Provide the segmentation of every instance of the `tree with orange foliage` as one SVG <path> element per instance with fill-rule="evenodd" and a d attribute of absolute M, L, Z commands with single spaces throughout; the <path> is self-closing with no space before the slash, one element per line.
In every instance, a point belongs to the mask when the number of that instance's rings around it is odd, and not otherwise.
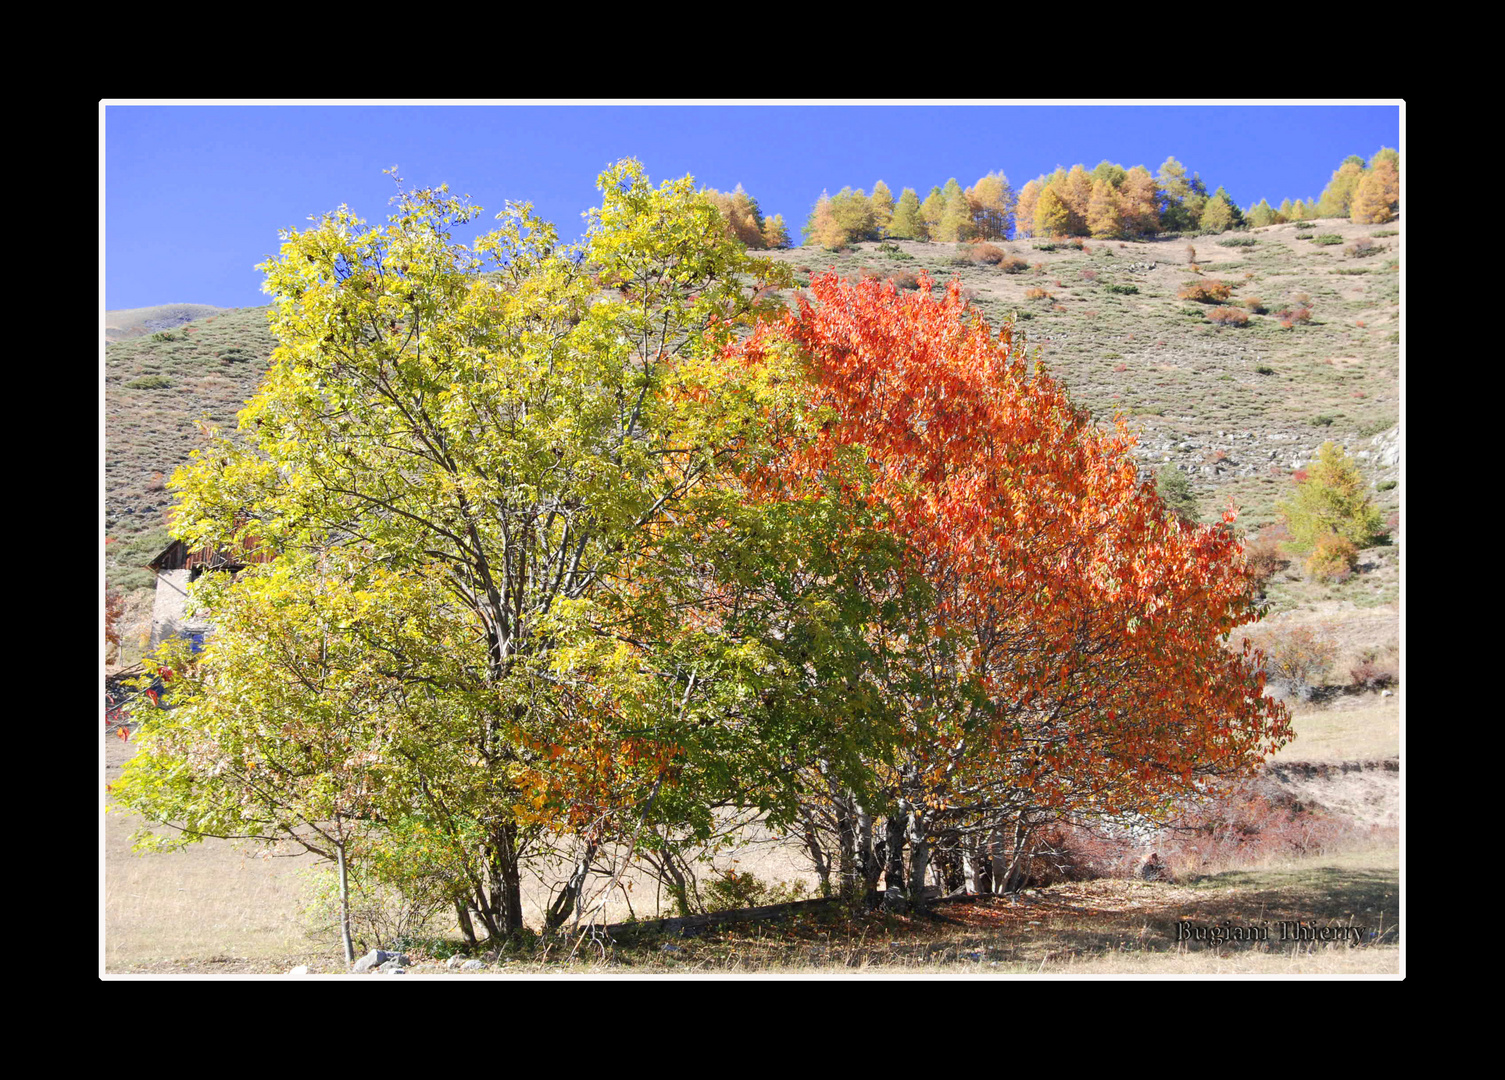
<path fill-rule="evenodd" d="M 887 851 L 892 886 L 898 847 L 910 846 L 909 889 L 918 897 L 936 830 L 942 826 L 987 849 L 1000 886 L 1034 825 L 1058 816 L 1117 819 L 1165 812 L 1177 798 L 1197 795 L 1205 778 L 1248 771 L 1290 738 L 1284 708 L 1264 695 L 1258 655 L 1226 649 L 1229 632 L 1258 618 L 1230 511 L 1218 525 L 1193 526 L 1179 520 L 1137 475 L 1125 422 L 1099 427 L 1042 368 L 1027 364 L 1024 342 L 1008 324 L 996 335 L 964 305 L 957 283 L 936 299 L 925 281 L 912 295 L 874 282 L 849 283 L 829 274 L 815 280 L 796 314 L 735 348 L 753 358 L 784 340 L 803 355 L 819 426 L 776 462 L 766 488 L 787 497 L 837 486 L 905 545 L 907 565 L 934 593 L 932 624 L 911 627 L 894 648 L 907 651 L 901 746 L 878 771 L 889 816 Z"/>

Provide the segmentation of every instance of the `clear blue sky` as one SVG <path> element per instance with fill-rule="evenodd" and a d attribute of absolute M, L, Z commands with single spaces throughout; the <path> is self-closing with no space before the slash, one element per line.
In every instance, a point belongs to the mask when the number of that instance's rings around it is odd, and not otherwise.
<path fill-rule="evenodd" d="M 1213 189 L 1222 184 L 1239 205 L 1317 196 L 1344 156 L 1400 146 L 1400 105 L 685 105 L 375 105 L 104 104 L 101 153 L 103 303 L 110 310 L 184 301 L 236 308 L 266 303 L 254 265 L 277 251 L 277 229 L 303 227 L 312 216 L 346 203 L 369 220 L 381 220 L 395 186 L 381 171 L 396 164 L 409 185 L 448 184 L 487 209 L 486 222 L 509 201 L 529 201 L 569 239 L 581 232 L 581 212 L 596 203 L 595 178 L 608 163 L 629 155 L 642 161 L 654 181 L 687 174 L 722 191 L 741 183 L 767 214 L 781 213 L 795 239 L 820 191 L 887 183 L 896 195 L 906 186 L 923 194 L 954 176 L 965 186 L 991 171 L 1002 170 L 1016 187 L 1058 165 L 1143 164 L 1153 172 L 1172 154 Z"/>

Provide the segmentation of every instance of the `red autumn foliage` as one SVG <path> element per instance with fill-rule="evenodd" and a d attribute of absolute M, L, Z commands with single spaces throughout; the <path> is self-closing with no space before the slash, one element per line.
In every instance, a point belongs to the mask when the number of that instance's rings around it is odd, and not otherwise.
<path fill-rule="evenodd" d="M 778 335 L 798 346 L 808 366 L 811 408 L 827 419 L 816 434 L 794 441 L 756 485 L 767 497 L 804 498 L 837 485 L 846 498 L 865 501 L 888 530 L 905 540 L 912 563 L 936 592 L 938 634 L 953 646 L 944 665 L 932 665 L 934 692 L 915 705 L 913 758 L 928 772 L 932 805 L 1002 798 L 1045 808 L 1108 814 L 1155 811 L 1167 797 L 1195 790 L 1202 776 L 1245 772 L 1290 738 L 1286 708 L 1264 695 L 1258 655 L 1225 649 L 1226 634 L 1257 617 L 1231 512 L 1217 525 L 1185 526 L 1137 476 L 1127 424 L 1097 425 L 1043 369 L 1027 362 L 1024 340 L 1007 324 L 997 335 L 967 307 L 955 282 L 942 297 L 826 275 L 814 280 L 798 311 L 734 349 L 755 357 Z M 848 472 L 855 454 L 865 465 Z"/>

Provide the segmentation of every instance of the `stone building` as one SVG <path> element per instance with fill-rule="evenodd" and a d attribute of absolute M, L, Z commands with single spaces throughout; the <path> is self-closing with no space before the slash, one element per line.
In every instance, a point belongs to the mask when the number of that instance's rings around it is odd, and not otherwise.
<path fill-rule="evenodd" d="M 249 538 L 236 552 L 228 553 L 208 544 L 191 550 L 182 540 L 176 540 L 147 565 L 156 573 L 156 588 L 153 609 L 150 648 L 154 649 L 164 640 L 177 635 L 189 638 L 196 653 L 202 645 L 204 636 L 212 627 L 203 617 L 188 614 L 188 585 L 205 572 L 227 572 L 233 575 L 253 563 L 270 561 L 274 554 L 268 549 L 258 549 L 255 539 Z"/>

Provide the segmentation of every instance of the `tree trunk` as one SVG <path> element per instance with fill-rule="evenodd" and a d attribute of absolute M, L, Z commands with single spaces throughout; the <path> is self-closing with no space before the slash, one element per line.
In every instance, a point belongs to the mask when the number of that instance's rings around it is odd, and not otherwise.
<path fill-rule="evenodd" d="M 839 878 L 843 897 L 850 899 L 855 898 L 858 856 L 857 847 L 856 813 L 849 797 L 843 794 L 835 798 L 837 830 L 839 843 Z"/>
<path fill-rule="evenodd" d="M 576 861 L 570 876 L 560 894 L 551 906 L 546 916 L 545 929 L 551 931 L 561 926 L 577 908 L 584 884 L 589 874 L 591 864 L 597 849 L 597 844 L 593 841 L 587 843 Z"/>
<path fill-rule="evenodd" d="M 903 890 L 905 886 L 903 855 L 908 825 L 908 816 L 902 813 L 886 817 L 886 831 L 885 848 L 886 864 L 884 870 L 885 888 Z"/>
<path fill-rule="evenodd" d="M 341 919 L 341 930 L 345 959 L 347 963 L 354 963 L 355 957 L 351 929 L 350 900 L 346 848 L 342 841 L 336 844 L 339 886 Z M 336 820 L 336 830 L 341 826 L 337 815 Z"/>
<path fill-rule="evenodd" d="M 499 928 L 505 936 L 511 937 L 524 929 L 520 890 L 520 864 L 516 851 L 517 829 L 515 823 L 506 823 L 494 835 L 493 865 L 499 902 L 497 906 Z"/>
<path fill-rule="evenodd" d="M 878 901 L 877 884 L 882 872 L 882 864 L 874 842 L 874 818 L 862 805 L 857 805 L 856 860 L 864 902 L 870 907 L 876 906 Z"/>
<path fill-rule="evenodd" d="M 922 904 L 926 878 L 930 863 L 931 846 L 927 831 L 927 823 L 922 813 L 917 810 L 909 815 L 908 839 L 910 846 L 909 884 L 908 895 L 911 903 L 917 906 Z"/>
<path fill-rule="evenodd" d="M 802 837 L 814 864 L 819 880 L 822 897 L 829 897 L 831 893 L 831 869 L 830 860 L 820 843 L 813 818 L 802 807 Z"/>
<path fill-rule="evenodd" d="M 468 912 L 464 899 L 456 898 L 454 902 L 458 925 L 469 947 L 474 950 L 478 945 L 473 924 Z"/>

